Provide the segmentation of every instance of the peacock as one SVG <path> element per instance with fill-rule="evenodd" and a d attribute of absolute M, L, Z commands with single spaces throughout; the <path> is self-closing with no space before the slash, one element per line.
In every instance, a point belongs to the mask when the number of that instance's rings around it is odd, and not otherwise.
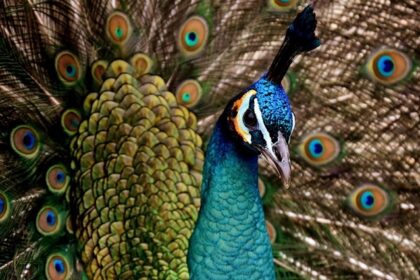
<path fill-rule="evenodd" d="M 0 7 L 0 279 L 275 279 L 420 279 L 420 243 L 419 200 L 420 166 L 418 158 L 420 73 L 417 67 L 420 48 L 420 31 L 416 1 L 274 0 L 249 1 L 239 0 L 116 1 L 52 0 L 4 0 Z M 259 152 L 267 157 L 256 162 Z"/>

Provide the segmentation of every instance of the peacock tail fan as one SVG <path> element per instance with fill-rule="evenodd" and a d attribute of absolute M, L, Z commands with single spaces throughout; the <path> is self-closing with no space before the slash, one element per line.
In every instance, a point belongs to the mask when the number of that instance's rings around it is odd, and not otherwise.
<path fill-rule="evenodd" d="M 255 60 L 247 46 L 249 36 L 256 31 L 253 22 L 272 24 L 266 19 L 277 17 L 268 13 L 265 3 L 239 5 L 201 1 L 164 2 L 160 1 L 41 1 L 7 1 L 0 4 L 1 146 L 0 223 L 1 257 L 0 278 L 63 279 L 83 277 L 102 279 L 116 278 L 123 279 L 137 278 L 188 279 L 186 256 L 188 243 L 197 215 L 203 158 L 201 137 L 197 133 L 197 119 L 191 110 L 200 115 L 209 115 L 221 108 L 233 93 L 256 77 L 249 75 L 250 70 L 258 72 L 252 64 L 241 66 L 241 72 L 250 76 L 246 79 L 226 79 L 239 71 L 237 62 Z M 262 32 L 254 41 L 254 45 L 270 42 L 275 31 L 260 25 Z M 227 21 L 230 10 L 234 12 L 235 21 Z M 249 26 L 248 31 L 238 28 L 244 25 Z M 289 22 L 290 17 L 276 21 Z M 277 22 L 276 29 L 283 26 Z"/>
<path fill-rule="evenodd" d="M 262 75 L 276 54 L 288 25 L 308 0 L 226 1 L 187 0 L 183 1 L 113 1 L 5 0 L 0 6 L 0 279 L 189 279 L 186 257 L 188 244 L 198 213 L 204 146 L 218 117 L 228 100 Z M 290 144 L 293 167 L 292 187 L 284 191 L 271 170 L 261 161 L 259 185 L 267 212 L 267 227 L 271 237 L 279 278 L 350 278 L 419 279 L 419 170 L 417 142 L 419 138 L 419 72 L 416 67 L 419 50 L 420 25 L 416 17 L 415 1 L 356 1 L 333 0 L 313 2 L 318 20 L 317 36 L 323 41 L 318 52 L 296 58 L 282 83 L 288 93 L 296 115 L 296 131 Z"/>
<path fill-rule="evenodd" d="M 318 21 L 317 34 L 323 43 L 318 51 L 296 59 L 291 69 L 298 88 L 289 92 L 296 117 L 296 128 L 290 144 L 292 167 L 292 180 L 290 189 L 276 191 L 278 183 L 271 170 L 264 170 L 266 163 L 261 163 L 267 190 L 264 198 L 269 220 L 277 233 L 273 246 L 276 261 L 280 266 L 306 278 L 323 279 L 419 279 L 420 242 L 418 213 L 420 193 L 419 188 L 419 107 L 420 73 L 416 67 L 419 51 L 419 21 L 412 16 L 417 12 L 413 1 L 319 1 L 315 4 Z"/>

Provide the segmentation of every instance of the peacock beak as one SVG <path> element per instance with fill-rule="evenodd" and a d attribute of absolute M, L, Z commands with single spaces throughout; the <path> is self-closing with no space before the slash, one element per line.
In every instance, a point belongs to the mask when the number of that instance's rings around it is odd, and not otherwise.
<path fill-rule="evenodd" d="M 262 153 L 272 167 L 274 168 L 281 179 L 283 184 L 285 188 L 288 188 L 290 184 L 291 166 L 289 153 L 288 146 L 286 140 L 280 132 L 278 134 L 278 138 L 277 142 L 270 147 L 259 147 L 260 152 Z"/>

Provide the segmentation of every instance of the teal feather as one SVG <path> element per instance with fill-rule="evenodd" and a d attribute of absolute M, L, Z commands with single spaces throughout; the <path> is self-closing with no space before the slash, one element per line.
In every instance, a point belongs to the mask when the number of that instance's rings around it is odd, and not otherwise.
<path fill-rule="evenodd" d="M 206 160 L 203 172 L 203 183 L 201 196 L 202 202 L 198 220 L 193 234 L 190 241 L 190 247 L 188 256 L 191 275 L 192 279 L 242 279 L 249 277 L 256 279 L 274 279 L 274 269 L 270 242 L 266 233 L 263 209 L 257 186 L 258 175 L 257 154 L 250 154 L 230 139 L 222 120 L 220 120 L 216 127 L 207 149 Z"/>

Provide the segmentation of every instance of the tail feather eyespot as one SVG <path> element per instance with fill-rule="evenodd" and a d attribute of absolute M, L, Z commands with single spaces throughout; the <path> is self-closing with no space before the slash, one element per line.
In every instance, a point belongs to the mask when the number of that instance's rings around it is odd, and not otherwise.
<path fill-rule="evenodd" d="M 374 52 L 369 58 L 367 64 L 366 63 L 367 74 L 371 79 L 382 84 L 387 85 L 391 85 L 403 80 L 407 77 L 412 70 L 413 67 L 411 59 L 404 53 L 394 49 L 388 48 L 384 48 Z"/>
<path fill-rule="evenodd" d="M 72 263 L 69 257 L 64 254 L 60 253 L 54 253 L 50 255 L 49 255 L 46 262 L 45 268 L 45 272 L 47 279 L 52 280 L 64 280 L 69 279 L 72 274 Z"/>
<path fill-rule="evenodd" d="M 120 12 L 114 12 L 108 17 L 106 25 L 106 33 L 109 39 L 114 43 L 118 45 L 122 45 L 128 41 L 132 34 L 133 30 L 129 18 L 124 14 Z"/>
<path fill-rule="evenodd" d="M 27 158 L 33 158 L 37 156 L 40 150 L 41 146 L 40 138 L 36 130 L 30 126 L 26 125 L 21 125 L 13 129 L 11 134 L 10 141 L 12 147 L 15 152 L 21 156 Z"/>
<path fill-rule="evenodd" d="M 196 80 L 188 79 L 190 80 L 186 80 L 179 85 L 176 91 L 176 94 L 177 102 L 189 108 L 194 107 L 200 100 L 202 96 L 202 88 L 200 84 Z"/>
<path fill-rule="evenodd" d="M 53 235 L 57 233 L 62 229 L 62 225 L 63 223 L 62 218 L 60 214 L 56 208 L 51 206 L 44 206 L 38 213 L 36 220 L 36 227 L 39 233 L 43 235 L 48 236 Z"/>
<path fill-rule="evenodd" d="M 348 200 L 348 206 L 358 215 L 367 218 L 373 218 L 379 215 L 383 214 L 389 209 L 392 204 L 392 200 L 390 194 L 383 188 L 379 186 L 374 184 L 367 183 L 362 185 L 357 188 L 349 195 Z"/>
<path fill-rule="evenodd" d="M 52 166 L 48 169 L 46 176 L 46 181 L 48 188 L 52 193 L 59 194 L 63 194 L 65 193 L 70 181 L 70 177 L 68 176 L 68 172 L 66 168 L 62 165 L 61 164 L 57 164 Z"/>
<path fill-rule="evenodd" d="M 193 56 L 201 52 L 204 48 L 208 40 L 209 34 L 209 28 L 208 24 L 205 19 L 199 16 L 192 16 L 184 22 L 180 29 L 178 36 L 178 46 L 180 50 L 184 55 L 189 56 Z"/>
<path fill-rule="evenodd" d="M 326 133 L 319 132 L 307 135 L 301 142 L 298 148 L 298 152 L 303 159 L 308 163 L 313 166 L 322 166 L 330 163 L 337 159 L 340 155 L 341 151 L 340 143 L 334 138 Z"/>
<path fill-rule="evenodd" d="M 57 72 L 59 79 L 65 84 L 70 86 L 76 84 L 80 80 L 81 76 L 81 72 L 82 72 L 79 60 L 75 55 L 67 51 L 63 51 L 58 54 L 55 59 L 55 68 Z"/>
<path fill-rule="evenodd" d="M 61 124 L 67 134 L 71 136 L 76 134 L 79 126 L 81 122 L 81 116 L 79 112 L 73 109 L 70 109 L 65 111 L 62 115 L 61 120 Z"/>

